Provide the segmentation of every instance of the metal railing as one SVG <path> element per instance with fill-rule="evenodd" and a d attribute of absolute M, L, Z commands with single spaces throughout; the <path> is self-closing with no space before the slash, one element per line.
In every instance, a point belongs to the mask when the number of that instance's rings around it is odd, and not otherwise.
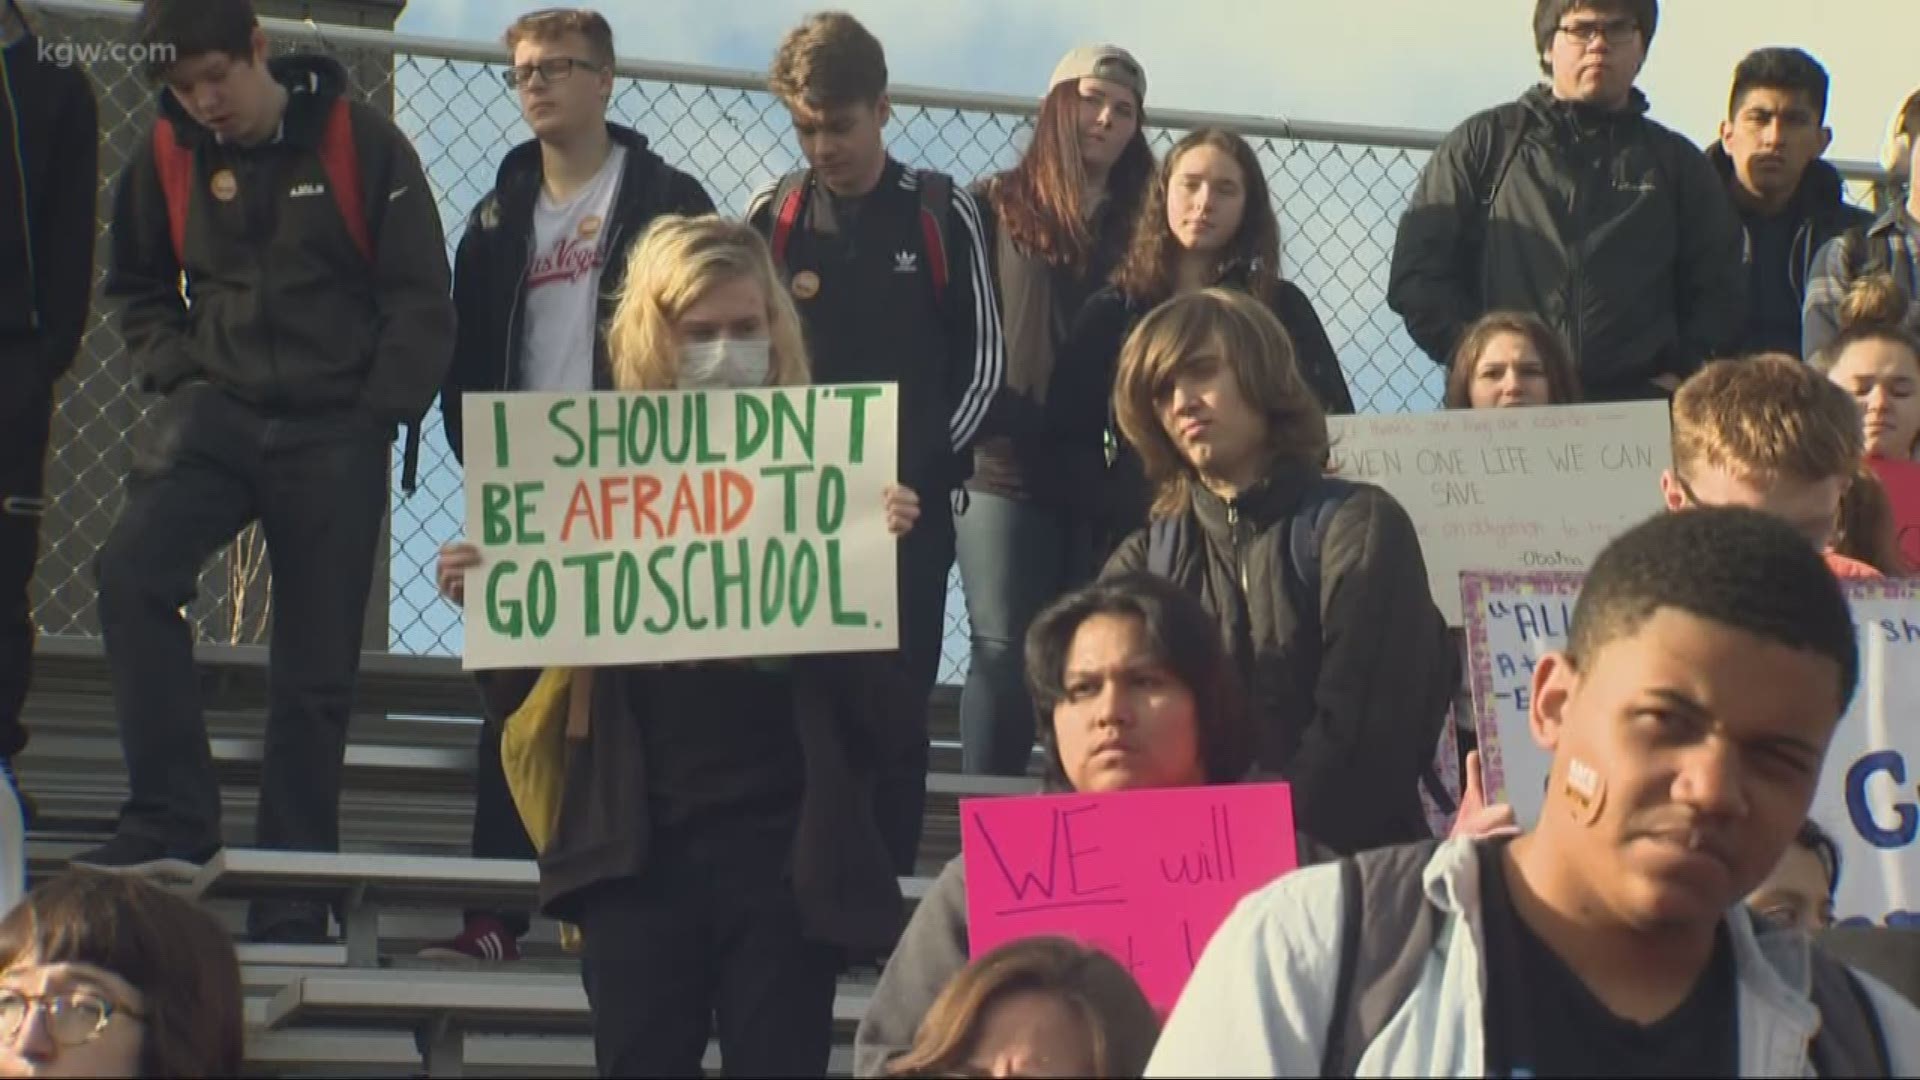
<path fill-rule="evenodd" d="M 1227 125 L 1247 137 L 1261 158 L 1283 223 L 1286 273 L 1313 297 L 1362 411 L 1424 410 L 1438 405 L 1441 373 L 1412 344 L 1384 299 L 1385 278 L 1397 222 L 1416 177 L 1442 133 L 1268 118 L 1154 110 L 1148 136 L 1158 152 L 1198 125 Z M 515 100 L 498 78 L 508 54 L 497 45 L 425 38 L 371 30 L 266 20 L 276 51 L 320 49 L 343 61 L 363 96 L 388 108 L 417 149 L 435 187 L 451 254 L 470 208 L 491 188 L 501 155 L 527 137 Z M 128 364 L 106 306 L 98 302 L 83 357 L 62 397 L 51 471 L 54 500 L 36 600 L 44 633 L 93 635 L 91 557 L 119 505 L 129 437 L 148 403 L 132 390 Z M 740 214 L 753 190 L 797 165 L 786 116 L 757 73 L 660 62 L 620 61 L 611 115 L 648 135 L 663 158 L 704 181 L 723 213 Z M 429 416 L 418 492 L 393 498 L 384 645 L 396 653 L 456 655 L 461 646 L 459 612 L 436 598 L 429 575 L 438 546 L 462 530 L 461 476 L 433 415 Z M 897 86 L 888 137 L 895 157 L 968 180 L 1010 166 L 1023 146 L 1038 103 L 1024 98 Z M 130 66 L 88 63 L 101 105 L 101 230 L 104 237 L 112 187 L 130 154 L 143 150 L 155 92 Z M 209 569 L 192 613 L 202 635 L 219 640 L 259 640 L 264 622 L 258 603 L 236 593 L 260 593 L 258 560 L 227 557 Z M 79 42 L 125 41 L 138 5 L 111 0 L 27 0 L 44 35 Z M 956 575 L 950 594 L 943 681 L 963 678 L 967 660 L 965 617 Z M 1845 164 L 1861 200 L 1877 173 L 1864 166 Z"/>

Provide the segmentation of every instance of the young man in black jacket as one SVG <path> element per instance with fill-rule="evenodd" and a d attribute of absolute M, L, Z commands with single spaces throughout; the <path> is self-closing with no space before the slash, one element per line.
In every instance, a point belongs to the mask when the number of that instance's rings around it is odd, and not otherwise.
<path fill-rule="evenodd" d="M 899 745 L 881 750 L 892 763 L 882 771 L 876 806 L 899 873 L 913 871 L 924 807 L 928 746 L 926 709 L 939 664 L 955 535 L 950 496 L 965 480 L 976 435 L 1004 379 L 1004 350 L 979 205 L 946 175 L 904 167 L 887 153 L 882 135 L 889 113 L 886 64 L 881 44 L 844 11 L 811 15 L 784 39 L 771 66 L 770 88 L 787 108 L 809 169 L 763 188 L 749 203 L 748 218 L 769 240 L 805 325 L 817 383 L 895 382 L 899 393 L 898 481 L 921 494 L 922 515 L 900 550 L 900 673 L 904 730 Z"/>
<path fill-rule="evenodd" d="M 17 268 L 0 277 L 0 769 L 11 783 L 11 760 L 28 742 L 22 715 L 30 674 L 34 634 L 29 595 L 45 506 L 44 471 L 53 411 L 52 385 L 75 363 L 89 311 L 93 269 L 98 129 L 97 105 L 89 80 L 79 68 L 43 59 L 41 45 L 14 0 L 0 1 L 0 266 Z"/>
<path fill-rule="evenodd" d="M 325 56 L 267 59 L 268 45 L 249 0 L 146 0 L 137 39 L 154 52 L 148 73 L 163 86 L 154 136 L 137 144 L 116 190 L 108 295 L 122 302 L 121 326 L 141 387 L 163 396 L 148 416 L 150 438 L 136 444 L 123 512 L 98 556 L 99 609 L 131 789 L 115 838 L 75 862 L 126 872 L 190 872 L 221 844 L 219 792 L 201 714 L 190 630 L 181 614 L 203 565 L 252 520 L 262 523 L 272 567 L 272 653 L 256 845 L 287 850 L 336 851 L 339 784 L 363 622 L 388 496 L 389 449 L 399 426 L 417 424 L 445 377 L 454 327 L 444 240 L 433 196 L 416 153 L 387 116 L 346 97 L 345 71 Z M 325 912 L 315 907 L 256 904 L 248 924 L 261 940 L 312 941 L 325 936 Z"/>
<path fill-rule="evenodd" d="M 646 137 L 606 119 L 614 85 L 613 32 L 602 15 L 584 9 L 552 9 L 520 17 L 504 34 L 514 64 L 505 75 L 536 138 L 511 149 L 499 167 L 496 185 L 471 212 L 455 258 L 453 295 L 459 318 L 452 366 L 439 400 L 448 441 L 456 457 L 464 461 L 463 392 L 593 390 L 613 387 L 604 334 L 626 272 L 629 250 L 661 214 L 702 215 L 715 209 L 699 181 L 671 167 L 649 149 Z M 535 854 L 505 783 L 499 751 L 504 722 L 531 689 L 531 682 L 514 672 L 485 672 L 478 675 L 486 715 L 478 748 L 472 854 L 481 858 L 532 859 Z M 422 950 L 424 958 L 505 961 L 518 958 L 517 940 L 528 928 L 525 914 L 468 912 L 462 934 Z"/>
<path fill-rule="evenodd" d="M 1424 169 L 1397 234 L 1388 290 L 1388 305 L 1405 319 L 1410 337 L 1437 363 L 1446 368 L 1466 326 L 1488 312 L 1506 310 L 1535 314 L 1561 333 L 1572 348 L 1586 398 L 1599 401 L 1662 398 L 1708 359 L 1734 345 L 1745 317 L 1746 281 L 1741 230 L 1720 181 L 1696 145 L 1646 116 L 1648 101 L 1634 86 L 1658 22 L 1658 0 L 1535 0 L 1534 31 L 1545 82 L 1512 102 L 1473 116 L 1443 140 Z"/>
<path fill-rule="evenodd" d="M 1846 184 L 1836 168 L 1821 157 L 1831 143 L 1832 131 L 1825 125 L 1830 79 L 1822 64 L 1801 49 L 1765 48 L 1747 55 L 1735 69 L 1728 118 L 1720 124 L 1720 139 L 1707 152 L 1723 181 L 1744 227 L 1749 286 L 1748 316 L 1734 351 L 1737 356 L 1770 351 L 1800 356 L 1802 341 L 1802 312 L 1819 251 L 1828 241 L 1853 228 L 1872 224 L 1872 212 L 1846 204 Z"/>

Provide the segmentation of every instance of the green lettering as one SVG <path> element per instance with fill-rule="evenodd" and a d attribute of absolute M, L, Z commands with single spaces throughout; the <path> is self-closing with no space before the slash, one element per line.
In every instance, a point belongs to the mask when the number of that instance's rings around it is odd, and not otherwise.
<path fill-rule="evenodd" d="M 793 465 L 789 466 L 768 466 L 761 469 L 760 473 L 762 477 L 777 476 L 783 480 L 783 526 L 785 531 L 790 534 L 797 531 L 797 477 L 813 471 L 813 465 Z"/>
<path fill-rule="evenodd" d="M 552 461 L 557 467 L 570 468 L 577 466 L 586 454 L 586 445 L 577 432 L 568 423 L 564 414 L 572 410 L 578 403 L 577 398 L 564 398 L 555 402 L 549 409 L 548 418 L 550 426 L 568 439 L 574 448 L 571 456 L 556 456 Z"/>
<path fill-rule="evenodd" d="M 815 401 L 818 391 L 811 389 L 799 390 L 776 390 L 773 401 L 775 460 L 786 460 L 785 436 L 791 428 L 795 441 L 800 444 L 802 457 L 811 461 L 814 456 Z M 795 410 L 795 397 L 804 402 L 804 417 Z"/>
<path fill-rule="evenodd" d="M 693 566 L 696 555 L 706 553 L 711 560 L 713 556 L 706 542 L 698 542 L 689 545 L 681 566 L 681 593 L 686 607 L 684 623 L 689 630 L 703 630 L 711 623 L 709 619 L 695 614 L 692 603 L 694 593 L 692 587 Z"/>
<path fill-rule="evenodd" d="M 536 513 L 538 508 L 533 496 L 539 495 L 544 489 L 544 481 L 526 481 L 514 484 L 515 520 L 515 542 L 523 544 L 538 544 L 544 542 L 544 534 L 530 529 L 528 519 Z"/>
<path fill-rule="evenodd" d="M 528 626 L 536 638 L 544 638 L 551 630 L 557 616 L 557 585 L 552 564 L 545 560 L 537 560 L 533 565 L 529 574 L 526 606 Z"/>
<path fill-rule="evenodd" d="M 488 482 L 482 485 L 482 527 L 481 531 L 483 543 L 491 546 L 509 543 L 513 537 L 512 525 L 505 511 L 513 498 L 511 489 L 505 484 Z"/>
<path fill-rule="evenodd" d="M 816 502 L 816 521 L 821 534 L 830 535 L 838 532 L 844 522 L 846 504 L 846 483 L 844 474 L 839 468 L 829 465 L 822 467 Z"/>
<path fill-rule="evenodd" d="M 649 634 L 663 635 L 678 627 L 681 611 L 679 600 L 666 576 L 662 571 L 662 563 L 675 557 L 676 545 L 666 544 L 655 549 L 648 559 L 648 572 L 656 590 L 665 602 L 667 613 L 665 621 L 660 622 L 650 615 L 643 626 Z"/>
<path fill-rule="evenodd" d="M 712 541 L 712 551 L 716 620 L 717 629 L 728 628 L 728 609 L 727 594 L 730 589 L 738 592 L 740 629 L 751 629 L 750 602 L 750 542 L 743 537 L 738 540 L 738 572 L 728 573 L 724 541 Z"/>
<path fill-rule="evenodd" d="M 626 447 L 630 457 L 630 464 L 637 466 L 648 464 L 654 455 L 656 440 L 658 436 L 658 414 L 653 400 L 642 396 L 626 400 L 623 421 L 627 429 Z"/>
<path fill-rule="evenodd" d="M 780 539 L 776 537 L 767 539 L 761 567 L 761 585 L 759 596 L 760 625 L 771 626 L 777 622 L 783 608 L 786 592 L 787 563 L 785 549 Z"/>
<path fill-rule="evenodd" d="M 524 625 L 524 617 L 521 603 L 516 598 L 500 596 L 500 584 L 502 578 L 517 571 L 519 566 L 514 561 L 505 559 L 497 561 L 487 576 L 486 604 L 489 627 L 493 632 L 516 640 L 521 636 Z"/>
<path fill-rule="evenodd" d="M 810 541 L 800 540 L 796 544 L 793 556 L 791 585 L 789 591 L 793 624 L 797 627 L 806 623 L 818 599 L 819 585 L 819 559 Z"/>
<path fill-rule="evenodd" d="M 837 395 L 853 404 L 849 422 L 849 464 L 861 464 L 864 459 L 866 424 L 865 406 L 868 399 L 878 397 L 881 392 L 881 388 L 866 386 L 851 386 L 836 389 Z"/>
<path fill-rule="evenodd" d="M 695 420 L 695 407 L 700 395 L 692 393 L 680 394 L 681 418 L 677 428 L 667 419 L 671 405 L 663 401 L 660 408 L 660 423 L 666 430 L 659 438 L 661 455 L 668 463 L 683 464 L 687 461 L 691 446 L 691 435 Z M 672 443 L 672 437 L 677 433 L 679 437 L 677 446 Z"/>
<path fill-rule="evenodd" d="M 631 630 L 637 617 L 640 594 L 640 566 L 638 558 L 630 551 L 620 551 L 616 565 L 613 592 L 613 623 L 616 636 L 625 637 Z"/>
<path fill-rule="evenodd" d="M 509 438 L 506 403 L 502 401 L 494 401 L 492 410 L 495 444 L 496 468 L 507 469 L 510 465 Z"/>
<path fill-rule="evenodd" d="M 861 612 L 844 610 L 842 592 L 842 567 L 840 555 L 840 542 L 834 539 L 826 540 L 827 558 L 827 571 L 833 624 L 837 626 L 864 627 L 869 624 L 868 616 Z"/>
<path fill-rule="evenodd" d="M 624 442 L 625 434 L 621 420 L 623 413 L 623 403 L 618 400 L 607 400 L 595 395 L 587 399 L 589 415 L 587 464 L 592 468 L 600 468 L 602 464 L 602 446 L 604 441 L 611 440 L 615 452 L 612 456 L 624 465 Z M 614 421 L 610 426 L 602 423 L 601 412 L 603 403 L 615 411 Z"/>
<path fill-rule="evenodd" d="M 692 395 L 697 405 L 697 444 L 696 459 L 699 464 L 713 464 L 722 463 L 727 460 L 724 454 L 714 452 L 710 446 L 709 409 L 709 397 L 704 392 Z"/>
<path fill-rule="evenodd" d="M 602 565 L 613 560 L 615 556 L 613 552 L 602 552 L 590 554 L 567 556 L 561 561 L 565 567 L 582 569 L 584 597 L 582 619 L 583 631 L 586 637 L 596 637 L 601 633 L 599 604 L 600 600 L 600 569 Z"/>
<path fill-rule="evenodd" d="M 735 396 L 735 462 L 744 462 L 759 452 L 768 434 L 768 409 L 755 393 L 740 393 Z"/>

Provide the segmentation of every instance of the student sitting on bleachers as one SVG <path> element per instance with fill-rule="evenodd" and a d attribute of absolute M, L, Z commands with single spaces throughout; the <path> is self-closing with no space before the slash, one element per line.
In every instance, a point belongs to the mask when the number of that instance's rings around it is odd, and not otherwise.
<path fill-rule="evenodd" d="M 1478 409 L 1572 404 L 1581 401 L 1578 374 L 1564 339 L 1541 319 L 1527 313 L 1500 311 L 1484 315 L 1468 327 L 1454 352 L 1446 383 L 1443 406 L 1448 409 Z"/>
<path fill-rule="evenodd" d="M 1901 325 L 1909 301 L 1892 276 L 1882 274 L 1861 279 L 1853 285 L 1840 307 L 1838 335 L 1812 358 L 1814 365 L 1854 398 L 1861 411 L 1868 456 L 1910 462 L 1920 447 L 1920 333 Z"/>
<path fill-rule="evenodd" d="M 543 913 L 579 926 L 598 1068 L 606 1076 L 696 1076 L 716 1019 L 725 1072 L 737 1076 L 822 1075 L 828 1064 L 837 978 L 849 952 L 869 956 L 891 946 L 901 918 L 902 899 L 873 811 L 874 765 L 902 733 L 887 703 L 899 700 L 896 667 L 879 654 L 640 665 L 593 669 L 571 691 L 591 693 L 587 733 L 570 741 L 556 829 L 539 856 Z M 766 243 L 749 227 L 712 217 L 691 218 L 661 216 L 633 251 L 608 339 L 616 388 L 629 391 L 807 385 L 811 375 L 798 317 L 776 278 Z M 440 585 L 458 601 L 463 572 L 480 564 L 477 548 L 455 544 L 441 553 Z M 886 491 L 888 528 L 899 537 L 918 519 L 918 498 L 907 488 Z"/>
<path fill-rule="evenodd" d="M 1249 775 L 1253 734 L 1246 717 L 1237 676 L 1230 666 L 1211 618 L 1191 596 L 1161 577 L 1136 573 L 1111 578 L 1061 597 L 1034 620 L 1026 639 L 1027 680 L 1034 701 L 1049 790 L 1096 793 L 1235 782 Z M 953 858 L 917 908 L 885 970 L 855 1038 L 855 1075 L 869 1077 L 885 1074 L 892 1058 L 908 1049 L 943 989 L 966 966 L 969 952 L 965 875 L 962 857 Z"/>
<path fill-rule="evenodd" d="M 208 913 L 183 898 L 137 877 L 75 869 L 38 886 L 0 923 L 0 1075 L 55 1077 L 239 1077 L 243 1059 L 242 991 L 236 955 L 225 929 Z"/>
<path fill-rule="evenodd" d="M 1061 1076 L 1119 1080 L 1141 1077 L 1160 1029 L 1160 1021 L 1133 977 L 1107 954 L 1060 937 L 1032 937 L 1008 943 L 972 962 L 945 987 L 921 1026 L 913 1048 L 887 1070 L 891 1077 L 1014 1076 Z"/>

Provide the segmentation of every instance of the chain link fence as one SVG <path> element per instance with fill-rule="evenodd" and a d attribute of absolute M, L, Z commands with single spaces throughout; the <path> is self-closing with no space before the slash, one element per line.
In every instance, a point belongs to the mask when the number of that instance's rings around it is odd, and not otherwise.
<path fill-rule="evenodd" d="M 1198 115 L 1158 116 L 1148 135 L 1160 153 L 1192 127 L 1218 122 L 1246 134 L 1261 157 L 1283 225 L 1285 272 L 1311 296 L 1337 348 L 1356 402 L 1365 413 L 1430 409 L 1439 403 L 1440 372 L 1414 347 L 1384 299 L 1385 278 L 1397 221 L 1436 135 Z M 324 51 L 345 64 L 359 94 L 392 114 L 417 149 L 436 191 L 451 256 L 470 208 L 489 190 L 505 150 L 528 137 L 514 98 L 503 86 L 504 50 L 382 33 L 270 22 L 276 51 Z M 105 305 L 98 302 L 82 359 L 62 395 L 49 478 L 54 499 L 36 597 L 43 633 L 94 635 L 92 556 L 118 511 L 130 437 L 150 401 L 132 390 L 129 364 Z M 785 113 L 752 73 L 622 63 L 611 110 L 614 118 L 648 135 L 664 159 L 703 180 L 724 214 L 741 214 L 753 190 L 798 165 Z M 435 595 L 430 574 L 438 547 L 463 530 L 462 478 L 433 413 L 427 418 L 418 491 L 400 495 L 396 459 L 388 556 L 369 615 L 369 644 L 412 655 L 458 655 L 461 615 Z M 897 89 L 888 137 L 895 157 L 967 180 L 1013 165 L 1030 131 L 1033 104 L 988 96 Z M 245 537 L 208 570 L 191 614 L 202 637 L 222 641 L 263 641 L 266 618 L 261 551 Z M 101 104 L 101 264 L 112 189 L 130 154 L 144 150 L 156 94 L 134 69 L 104 62 L 86 64 Z M 133 7 L 86 0 L 51 0 L 38 6 L 42 36 L 81 43 L 125 41 Z M 964 679 L 969 648 L 957 572 L 950 587 L 943 682 Z"/>

